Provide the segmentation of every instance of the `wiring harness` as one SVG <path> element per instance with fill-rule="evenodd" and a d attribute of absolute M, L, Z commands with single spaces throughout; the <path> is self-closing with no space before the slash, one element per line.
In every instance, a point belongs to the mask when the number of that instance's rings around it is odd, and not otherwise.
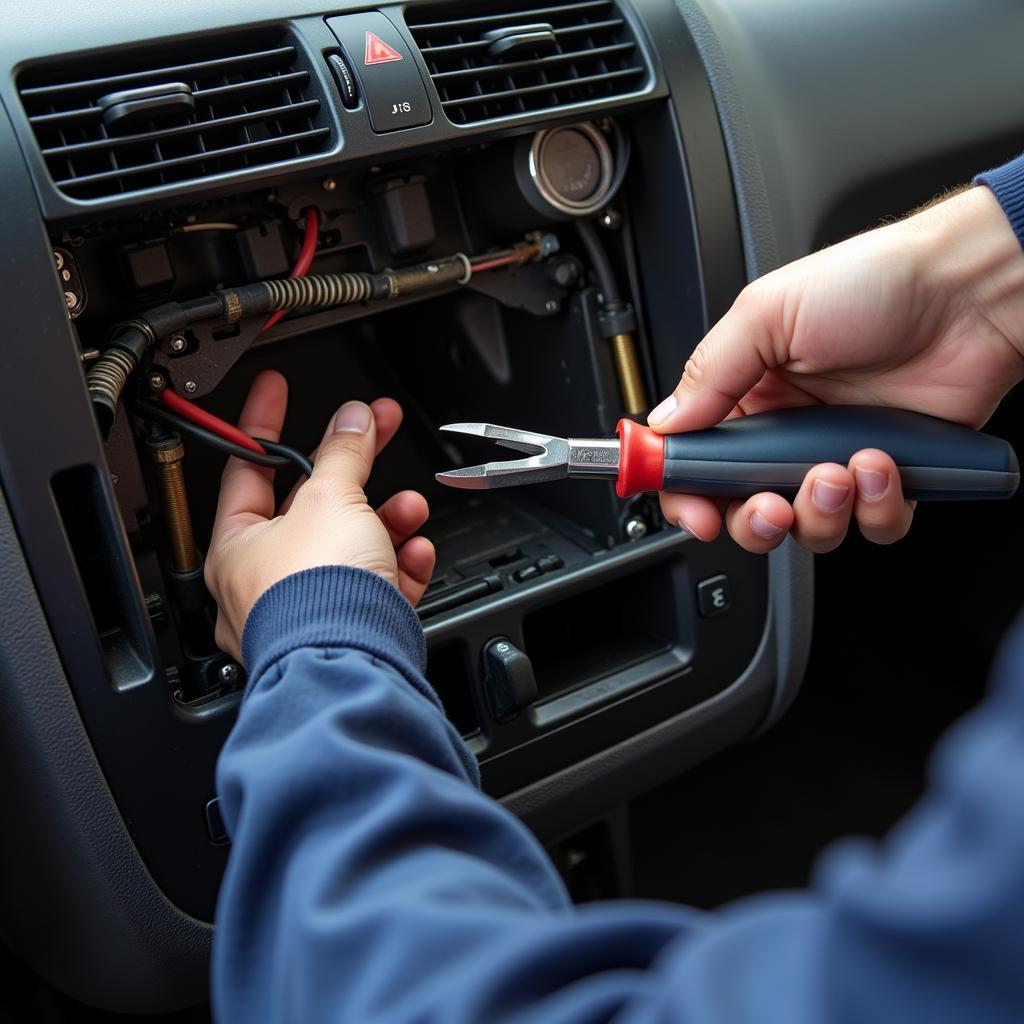
<path fill-rule="evenodd" d="M 308 218 L 306 238 L 300 258 L 288 279 L 263 281 L 231 289 L 224 289 L 197 300 L 161 305 L 118 327 L 108 345 L 87 373 L 87 386 L 102 434 L 106 437 L 114 421 L 117 406 L 128 379 L 150 351 L 167 338 L 195 324 L 230 325 L 254 316 L 271 315 L 261 330 L 266 330 L 280 315 L 299 308 L 325 309 L 377 300 L 391 300 L 467 284 L 476 273 L 537 260 L 557 250 L 557 241 L 546 235 L 498 253 L 472 259 L 461 253 L 405 268 L 374 273 L 353 272 L 305 276 L 315 250 L 316 234 Z"/>

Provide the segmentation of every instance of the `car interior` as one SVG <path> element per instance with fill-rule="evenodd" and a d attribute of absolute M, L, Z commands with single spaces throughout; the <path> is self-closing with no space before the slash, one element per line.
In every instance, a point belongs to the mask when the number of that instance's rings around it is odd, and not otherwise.
<path fill-rule="evenodd" d="M 494 457 L 485 441 L 438 430 L 445 423 L 490 422 L 566 437 L 611 438 L 623 417 L 638 421 L 675 386 L 688 355 L 751 279 L 841 239 L 898 217 L 1024 149 L 1024 9 L 1000 0 L 410 0 L 395 4 L 269 0 L 145 4 L 17 2 L 0 12 L 0 225 L 4 331 L 0 380 L 0 934 L 0 1019 L 62 1023 L 124 1020 L 209 1021 L 209 957 L 218 887 L 231 849 L 215 790 L 215 764 L 246 688 L 245 667 L 218 649 L 203 571 L 224 460 L 232 452 L 273 467 L 283 500 L 340 402 L 389 395 L 405 408 L 404 426 L 374 467 L 371 501 L 411 486 L 428 496 L 438 567 L 418 611 L 428 641 L 428 678 L 480 764 L 484 789 L 523 820 L 550 852 L 576 901 L 654 897 L 711 910 L 753 892 L 808 885 L 818 853 L 844 835 L 883 836 L 920 795 L 935 738 L 983 694 L 988 667 L 1017 608 L 1021 502 L 922 505 L 906 541 L 881 549 L 856 536 L 817 560 L 790 541 L 768 556 L 746 554 L 726 536 L 705 545 L 662 519 L 654 493 L 620 500 L 609 480 L 569 480 L 491 492 L 444 489 L 434 474 Z M 291 398 L 281 446 L 227 436 L 255 374 L 271 367 L 287 376 Z M 1018 446 L 1024 434 L 1020 397 L 1011 394 L 986 430 Z"/>

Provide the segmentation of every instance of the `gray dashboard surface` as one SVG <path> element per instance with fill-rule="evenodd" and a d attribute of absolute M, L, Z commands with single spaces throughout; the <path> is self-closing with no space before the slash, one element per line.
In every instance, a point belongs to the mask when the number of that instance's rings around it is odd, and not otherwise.
<path fill-rule="evenodd" d="M 701 51 L 719 107 L 744 229 L 750 276 L 758 276 L 811 250 L 829 213 L 856 190 L 914 167 L 1003 141 L 1024 149 L 1024 60 L 1020 59 L 1024 30 L 1024 6 L 1015 0 L 788 0 L 675 0 Z"/>
<path fill-rule="evenodd" d="M 1012 0 L 862 0 L 854 5 L 836 0 L 635 0 L 636 9 L 663 12 L 674 3 L 696 40 L 711 81 L 732 166 L 749 276 L 758 276 L 811 250 L 829 213 L 857 189 L 918 164 L 996 141 L 1024 138 L 1024 62 L 1019 54 L 1024 33 L 1024 6 Z M 36 58 L 206 30 L 345 10 L 368 5 L 342 4 L 328 12 L 318 0 L 155 0 L 142 6 L 132 0 L 94 0 L 69 3 L 15 0 L 0 14 L 0 58 L 7 97 L 18 65 Z M 140 988 L 152 987 L 150 1003 L 169 1005 L 197 997 L 207 932 L 200 924 L 177 915 L 152 891 L 122 932 L 128 938 L 157 912 L 168 915 L 169 944 L 178 950 L 164 958 L 162 947 L 154 951 L 154 960 L 179 961 L 160 978 L 139 976 Z M 808 557 L 789 546 L 773 558 L 773 609 L 778 647 L 774 654 L 782 677 L 802 672 L 810 630 L 811 584 Z M 58 664 L 37 665 L 54 679 L 54 713 L 66 715 L 65 730 L 49 739 L 52 748 L 85 743 Z M 12 547 L 10 564 L 17 568 L 22 590 L 6 592 L 7 599 L 21 601 L 25 615 L 40 620 L 21 561 Z M 21 650 L 5 651 L 5 675 L 33 666 Z M 131 856 L 131 838 L 111 822 L 121 856 Z M 13 541 L 10 522 L 0 521 L 0 541 Z M 773 714 L 781 713 L 790 694 L 779 694 Z M 98 809 L 117 816 L 107 794 Z M 535 795 L 522 795 L 520 811 L 528 811 Z M 140 1005 L 148 1001 L 140 992 L 125 999 Z M 41 621 L 34 621 L 36 636 L 46 631 Z M 182 960 L 180 947 L 189 948 L 191 960 Z"/>

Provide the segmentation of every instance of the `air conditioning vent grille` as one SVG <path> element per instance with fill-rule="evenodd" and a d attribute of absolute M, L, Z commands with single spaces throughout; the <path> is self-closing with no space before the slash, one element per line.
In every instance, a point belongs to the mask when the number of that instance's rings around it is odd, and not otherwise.
<path fill-rule="evenodd" d="M 407 9 L 407 24 L 417 42 L 449 119 L 455 124 L 467 124 L 623 95 L 643 88 L 648 71 L 630 26 L 614 0 L 567 0 L 529 5 L 513 0 L 478 0 L 476 4 Z M 514 48 L 495 44 L 495 36 L 514 34 L 520 28 L 524 37 Z M 532 47 L 527 37 L 536 36 L 539 42 Z"/>
<path fill-rule="evenodd" d="M 75 199 L 98 199 L 311 156 L 323 151 L 329 143 L 330 129 L 298 49 L 279 37 L 228 44 L 223 40 L 212 48 L 151 48 L 131 54 L 115 54 L 101 69 L 95 65 L 74 71 L 66 63 L 27 68 L 18 78 L 19 94 L 48 171 L 58 190 Z M 143 96 L 147 89 L 159 94 L 163 85 L 191 95 L 193 109 L 143 114 L 124 126 L 110 122 L 110 97 Z"/>

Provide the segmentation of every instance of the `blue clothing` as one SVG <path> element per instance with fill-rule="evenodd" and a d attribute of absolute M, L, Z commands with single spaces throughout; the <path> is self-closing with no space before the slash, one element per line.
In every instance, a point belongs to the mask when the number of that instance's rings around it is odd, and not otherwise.
<path fill-rule="evenodd" d="M 1011 225 L 1022 248 L 1024 248 L 1024 153 L 1021 156 L 1002 166 L 977 175 L 974 179 L 974 183 L 988 186 L 997 198 Z"/>
<path fill-rule="evenodd" d="M 246 625 L 243 650 L 252 675 L 239 718 L 219 762 L 218 789 L 234 846 L 220 896 L 213 966 L 213 1004 L 219 1022 L 559 1024 L 590 1022 L 720 1024 L 764 1023 L 992 1024 L 1024 1021 L 1024 631 L 1016 634 L 1003 655 L 991 698 L 944 737 L 933 759 L 929 795 L 883 843 L 845 842 L 825 856 L 809 891 L 748 899 L 712 915 L 656 903 L 623 902 L 574 908 L 545 853 L 522 824 L 479 791 L 476 765 L 423 677 L 425 643 L 413 610 L 389 584 L 361 570 L 333 567 L 302 572 L 276 585 L 259 600 Z"/>

